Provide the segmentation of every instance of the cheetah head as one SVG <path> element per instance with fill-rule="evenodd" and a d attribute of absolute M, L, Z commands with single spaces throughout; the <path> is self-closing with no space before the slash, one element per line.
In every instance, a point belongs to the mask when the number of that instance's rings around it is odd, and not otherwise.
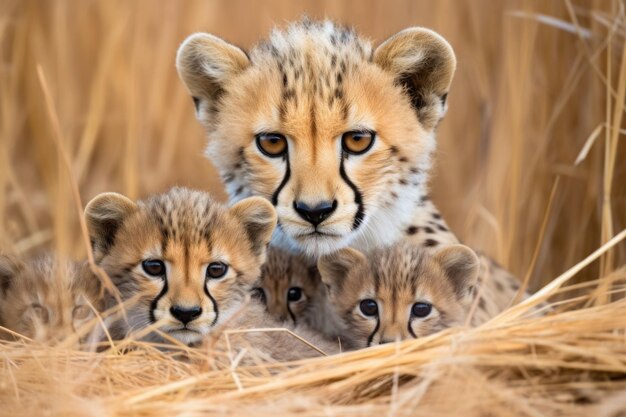
<path fill-rule="evenodd" d="M 305 20 L 282 30 L 275 30 L 270 37 L 247 53 L 215 36 L 204 33 L 192 34 L 179 48 L 176 67 L 195 103 L 197 117 L 206 129 L 209 139 L 206 154 L 218 169 L 233 202 L 252 195 L 265 197 L 277 208 L 279 224 L 272 243 L 301 250 L 316 257 L 349 245 L 365 249 L 368 245 L 389 239 L 407 223 L 424 190 L 435 142 L 433 132 L 446 110 L 446 98 L 456 65 L 453 49 L 441 36 L 425 28 L 410 28 L 399 32 L 374 49 L 369 42 L 358 37 L 354 31 L 328 22 L 313 22 Z"/>

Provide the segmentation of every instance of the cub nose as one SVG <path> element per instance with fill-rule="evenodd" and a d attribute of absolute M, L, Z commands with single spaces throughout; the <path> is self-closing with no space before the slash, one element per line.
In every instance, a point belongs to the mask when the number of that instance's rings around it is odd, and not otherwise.
<path fill-rule="evenodd" d="M 310 206 L 303 202 L 298 202 L 294 201 L 294 209 L 299 215 L 299 216 L 313 225 L 316 226 L 320 224 L 334 212 L 337 206 L 337 200 L 331 201 L 323 201 L 313 207 Z"/>
<path fill-rule="evenodd" d="M 203 310 L 198 306 L 187 308 L 189 307 L 174 306 L 170 308 L 170 312 L 172 315 L 174 317 L 185 325 L 200 316 Z"/>

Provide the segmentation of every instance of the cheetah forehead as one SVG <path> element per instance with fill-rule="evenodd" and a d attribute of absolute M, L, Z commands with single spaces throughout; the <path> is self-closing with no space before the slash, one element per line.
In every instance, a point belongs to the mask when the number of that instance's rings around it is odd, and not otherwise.
<path fill-rule="evenodd" d="M 285 66 L 293 67 L 304 63 L 304 59 L 309 58 L 308 65 L 316 64 L 319 69 L 325 66 L 330 68 L 340 64 L 339 60 L 344 60 L 344 65 L 371 59 L 372 49 L 370 41 L 359 37 L 353 28 L 339 25 L 329 20 L 317 22 L 305 19 L 299 22 L 293 23 L 283 30 L 276 28 L 271 32 L 269 39 L 262 42 L 252 50 L 250 55 L 252 62 L 263 62 L 270 60 Z"/>

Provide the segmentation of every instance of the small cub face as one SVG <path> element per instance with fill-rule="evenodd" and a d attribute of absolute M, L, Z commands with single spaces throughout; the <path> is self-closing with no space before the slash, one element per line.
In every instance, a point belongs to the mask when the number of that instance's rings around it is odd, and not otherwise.
<path fill-rule="evenodd" d="M 266 306 L 269 314 L 281 321 L 290 320 L 295 324 L 306 319 L 306 315 L 315 307 L 315 303 L 323 295 L 320 276 L 315 266 L 310 264 L 306 258 L 272 247 L 268 252 L 267 260 L 263 266 L 261 276 L 253 291 L 254 296 L 260 299 Z"/>
<path fill-rule="evenodd" d="M 335 254 L 322 257 L 318 264 L 324 283 L 329 287 L 331 300 L 346 329 L 345 340 L 355 348 L 360 348 L 400 340 L 423 337 L 462 323 L 470 302 L 471 287 L 477 278 L 479 265 L 477 256 L 467 247 L 460 245 L 449 246 L 432 255 L 420 248 L 406 243 L 401 243 L 388 248 L 375 251 L 366 257 L 354 249 L 344 249 Z"/>
<path fill-rule="evenodd" d="M 28 338 L 41 342 L 60 340 L 73 334 L 95 317 L 95 311 L 101 311 L 103 303 L 98 279 L 90 274 L 87 266 L 47 255 L 40 258 L 24 261 L 8 256 L 0 256 L 0 323 L 5 327 Z"/>
<path fill-rule="evenodd" d="M 136 203 L 119 194 L 107 193 L 96 197 L 87 205 L 86 214 L 97 262 L 109 275 L 120 292 L 122 300 L 131 303 L 127 308 L 128 323 L 124 333 L 137 331 L 154 324 L 158 330 L 184 343 L 194 343 L 210 332 L 213 327 L 227 318 L 245 298 L 260 273 L 260 267 L 264 260 L 266 248 L 276 223 L 276 216 L 272 205 L 260 198 L 250 198 L 228 208 L 211 199 L 208 194 L 175 187 L 168 192 Z M 161 340 L 157 331 L 144 336 L 145 340 Z"/>

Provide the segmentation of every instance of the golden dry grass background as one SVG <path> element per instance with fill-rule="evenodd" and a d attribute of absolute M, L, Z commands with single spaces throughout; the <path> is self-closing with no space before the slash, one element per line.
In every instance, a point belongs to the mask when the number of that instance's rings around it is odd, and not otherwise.
<path fill-rule="evenodd" d="M 86 255 L 69 178 L 55 140 L 60 140 L 84 202 L 98 193 L 113 190 L 138 198 L 177 184 L 213 191 L 224 198 L 221 185 L 203 152 L 204 133 L 194 118 L 192 103 L 177 76 L 173 62 L 178 45 L 189 33 L 207 30 L 247 49 L 277 24 L 282 25 L 305 14 L 315 18 L 329 17 L 352 26 L 377 44 L 403 28 L 419 24 L 436 30 L 450 41 L 458 56 L 458 70 L 450 93 L 448 114 L 439 129 L 437 161 L 432 180 L 433 198 L 463 242 L 489 253 L 521 278 L 528 277 L 536 290 L 579 262 L 626 227 L 626 148 L 623 143 L 626 80 L 624 3 L 620 1 L 364 0 L 340 1 L 252 1 L 0 0 L 0 250 L 26 253 L 50 246 L 77 257 Z M 626 357 L 624 334 L 626 311 L 624 301 L 557 314 L 547 319 L 521 318 L 514 308 L 491 324 L 469 331 L 444 333 L 429 339 L 310 362 L 275 379 L 263 368 L 235 371 L 222 367 L 194 367 L 143 345 L 130 355 L 81 353 L 40 347 L 3 344 L 0 389 L 4 414 L 35 415 L 44 406 L 54 415 L 176 415 L 219 414 L 236 406 L 241 415 L 362 415 L 366 413 L 412 415 L 417 406 L 426 415 L 483 415 L 487 409 L 494 415 L 609 415 L 624 408 Z M 626 269 L 611 273 L 626 262 L 626 245 L 622 242 L 571 277 L 578 281 L 588 280 L 587 293 L 599 285 L 604 296 L 611 280 L 623 292 Z M 58 138 L 36 74 L 40 64 L 61 123 Z M 597 389 L 605 396 L 622 389 L 622 395 L 606 399 L 601 409 L 577 407 L 575 402 L 593 402 Z M 405 375 L 421 376 L 399 387 L 398 368 Z M 591 145 L 585 158 L 574 164 L 586 144 Z M 554 285 L 545 294 L 559 293 Z"/>

